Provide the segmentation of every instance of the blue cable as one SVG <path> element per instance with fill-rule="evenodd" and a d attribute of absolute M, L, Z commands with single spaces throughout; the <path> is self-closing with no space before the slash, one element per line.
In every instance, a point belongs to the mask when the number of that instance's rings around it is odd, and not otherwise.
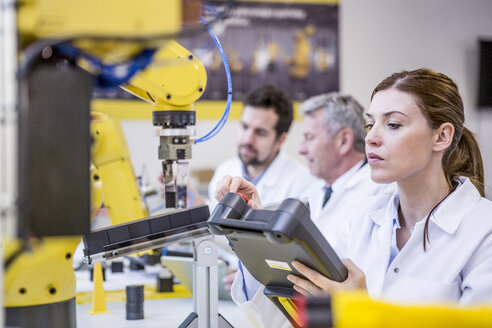
<path fill-rule="evenodd" d="M 224 112 L 221 118 L 215 127 L 205 135 L 194 142 L 196 143 L 206 141 L 218 134 L 225 124 L 229 116 L 232 99 L 232 85 L 230 69 L 228 63 L 225 53 L 217 37 L 212 30 L 204 18 L 201 15 L 200 17 L 203 23 L 207 28 L 215 43 L 221 56 L 226 72 L 228 87 L 227 104 Z"/>
<path fill-rule="evenodd" d="M 129 62 L 107 65 L 95 57 L 83 52 L 79 49 L 70 45 L 64 44 L 55 47 L 56 51 L 61 54 L 76 57 L 82 57 L 85 59 L 100 72 L 97 76 L 97 86 L 103 89 L 114 88 L 129 81 L 137 72 L 145 68 L 151 61 L 156 49 L 146 49 L 136 56 Z M 116 73 L 118 69 L 120 72 L 124 66 L 127 69 L 122 73 Z"/>

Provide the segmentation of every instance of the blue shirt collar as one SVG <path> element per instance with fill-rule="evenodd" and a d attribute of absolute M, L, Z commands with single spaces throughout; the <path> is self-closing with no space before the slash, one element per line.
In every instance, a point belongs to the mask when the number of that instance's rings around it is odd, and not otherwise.
<path fill-rule="evenodd" d="M 242 165 L 242 177 L 256 186 L 270 166 L 270 165 L 262 171 L 260 175 L 254 179 L 251 179 L 251 178 L 248 173 L 246 168 L 246 164 L 245 166 L 243 162 Z"/>

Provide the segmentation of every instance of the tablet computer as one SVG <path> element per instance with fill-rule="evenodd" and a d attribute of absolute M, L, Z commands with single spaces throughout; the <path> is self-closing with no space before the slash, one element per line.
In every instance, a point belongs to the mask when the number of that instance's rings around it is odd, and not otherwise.
<path fill-rule="evenodd" d="M 303 276 L 292 267 L 291 262 L 296 260 L 321 273 L 331 279 L 337 281 L 342 281 L 347 278 L 348 272 L 338 256 L 311 219 L 309 208 L 299 200 L 291 198 L 285 200 L 274 210 L 256 210 L 249 208 L 241 196 L 233 193 L 228 193 L 215 208 L 208 221 L 209 228 L 214 234 L 225 235 L 228 239 L 233 250 L 250 273 L 261 283 L 266 286 L 265 293 L 282 311 L 295 327 L 300 327 L 293 313 L 295 308 L 290 301 L 286 303 L 285 299 L 292 299 L 294 294 L 293 285 L 287 278 L 288 273 Z"/>

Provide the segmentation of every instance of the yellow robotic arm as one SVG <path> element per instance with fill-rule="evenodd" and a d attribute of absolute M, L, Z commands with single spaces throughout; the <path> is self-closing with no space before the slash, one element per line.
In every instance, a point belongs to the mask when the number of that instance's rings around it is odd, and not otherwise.
<path fill-rule="evenodd" d="M 46 237 L 38 239 L 32 238 L 23 243 L 19 240 L 4 240 L 4 256 L 7 260 L 4 285 L 4 297 L 7 310 L 7 324 L 25 327 L 38 327 L 40 317 L 46 317 L 46 324 L 55 327 L 75 327 L 75 276 L 73 270 L 72 257 L 76 248 L 80 241 L 80 236 L 69 236 L 65 237 Z M 95 216 L 103 200 L 113 224 L 119 224 L 147 217 L 148 212 L 142 199 L 130 159 L 130 155 L 119 122 L 101 113 L 91 112 L 91 134 L 93 141 L 91 151 L 93 164 L 90 168 L 91 186 L 91 218 Z"/>
<path fill-rule="evenodd" d="M 91 112 L 91 135 L 93 139 L 93 143 L 91 149 L 92 161 L 97 169 L 103 186 L 103 194 L 104 204 L 108 211 L 112 224 L 119 224 L 134 220 L 143 218 L 148 216 L 148 211 L 143 201 L 132 166 L 130 159 L 130 154 L 119 122 L 102 113 L 96 112 Z"/>
<path fill-rule="evenodd" d="M 74 86 L 69 88 L 70 95 L 59 94 L 55 86 L 49 93 L 37 92 L 38 107 L 43 111 L 44 98 L 57 99 L 57 111 L 75 112 L 74 105 L 83 118 L 88 108 L 84 96 L 90 97 L 90 79 L 72 66 L 74 64 L 95 75 L 100 76 L 100 68 L 89 57 L 95 58 L 106 66 L 114 65 L 117 73 L 125 73 L 126 65 L 148 49 L 154 52 L 149 64 L 125 81 L 121 87 L 152 104 L 155 110 L 153 120 L 160 143 L 158 152 L 163 168 L 167 207 L 186 207 L 187 162 L 191 157 L 191 149 L 195 135 L 194 129 L 195 119 L 194 103 L 205 90 L 207 80 L 205 70 L 196 57 L 168 37 L 181 30 L 181 18 L 186 16 L 183 7 L 187 2 L 180 0 L 144 0 L 138 4 L 130 0 L 91 0 L 79 2 L 60 0 L 26 0 L 4 8 L 16 17 L 14 37 L 18 43 L 16 56 L 20 68 L 16 77 L 19 83 L 21 99 L 26 101 L 20 104 L 22 110 L 29 114 L 33 100 L 28 92 L 31 86 L 26 82 L 35 68 L 45 68 L 55 85 L 63 84 L 65 75 L 58 73 L 69 71 Z M 40 235 L 25 241 L 4 241 L 4 254 L 8 262 L 5 268 L 4 298 L 7 311 L 7 324 L 15 326 L 38 327 L 40 322 L 54 328 L 75 328 L 75 279 L 72 267 L 72 256 L 81 236 L 59 237 L 44 237 Z M 120 126 L 113 120 L 99 113 L 91 113 L 90 128 L 92 137 L 91 156 L 94 167 L 90 172 L 94 185 L 99 184 L 99 192 L 92 191 L 92 196 L 102 193 L 112 221 L 116 224 L 148 216 L 138 188 Z M 84 57 L 62 52 L 63 45 L 89 55 Z M 78 151 L 80 144 L 71 142 L 64 150 Z M 70 124 L 85 128 L 89 123 L 79 124 L 72 114 Z M 64 137 L 62 133 L 45 133 L 57 141 Z M 51 152 L 36 149 L 36 154 L 52 156 Z M 78 188 L 74 185 L 66 193 L 76 193 Z M 50 130 L 51 126 L 44 126 L 39 122 L 42 129 Z M 64 114 L 58 121 L 68 122 Z M 68 167 L 67 172 L 74 171 L 75 167 Z M 67 185 L 68 178 L 59 185 Z M 91 201 L 99 205 L 101 199 Z M 26 153 L 34 150 L 27 146 Z M 80 163 L 89 161 L 87 156 Z M 57 217 L 56 222 L 64 222 Z M 72 156 L 70 152 L 61 153 Z M 40 84 L 50 83 L 44 80 Z M 50 318 L 45 321 L 39 318 Z M 100 190 L 101 182 L 104 190 Z"/>
<path fill-rule="evenodd" d="M 72 261 L 73 253 L 80 240 L 80 236 L 30 238 L 24 242 L 17 240 L 3 241 L 6 263 L 5 267 L 3 296 L 8 325 L 32 328 L 42 325 L 58 328 L 75 328 L 75 280 Z M 182 16 L 179 10 L 181 1 L 175 0 L 165 1 L 151 0 L 139 5 L 144 11 L 134 10 L 135 2 L 118 0 L 106 2 L 92 1 L 79 3 L 77 10 L 72 7 L 73 1 L 26 1 L 19 4 L 17 15 L 21 49 L 25 49 L 34 41 L 45 38 L 69 38 L 74 35 L 95 34 L 115 35 L 120 32 L 124 36 L 138 37 L 156 33 L 174 33 L 179 27 L 174 18 Z M 121 129 L 114 121 L 98 113 L 92 113 L 91 131 L 94 141 L 92 148 L 92 160 L 95 166 L 91 172 L 94 186 L 104 184 L 104 201 L 114 224 L 146 217 L 147 211 L 142 201 L 131 165 Z M 175 42 L 167 40 L 162 48 L 154 53 L 154 64 L 133 77 L 126 87 L 141 97 L 155 100 L 154 105 L 159 109 L 179 110 L 193 113 L 192 102 L 202 94 L 206 84 L 205 71 L 196 58 L 189 58 L 191 54 Z M 80 46 L 86 52 L 92 51 L 104 61 L 121 61 L 150 46 L 156 47 L 156 42 L 142 42 L 79 40 L 71 45 Z M 173 162 L 172 154 L 192 144 L 186 128 L 192 121 L 183 123 L 179 116 L 177 122 L 185 129 L 186 144 L 180 139 L 176 145 L 168 135 L 161 137 L 172 147 L 165 159 Z M 109 4 L 114 7 L 127 8 L 125 16 L 106 17 L 93 20 L 100 13 L 114 12 L 99 9 Z M 56 50 L 47 47 L 41 56 L 48 59 Z M 85 61 L 75 60 L 76 64 L 94 73 Z M 174 115 L 170 115 L 172 119 L 169 125 L 163 119 L 163 128 L 175 127 Z M 65 110 L 70 112 L 72 99 L 67 96 Z M 29 51 L 19 53 L 19 58 L 28 57 Z M 184 135 L 173 130 L 173 137 Z M 150 12 L 155 18 L 149 19 L 149 6 L 153 8 Z M 183 160 L 191 156 L 191 152 L 185 153 Z M 92 201 L 97 205 L 101 204 L 101 199 Z M 76 192 L 77 188 L 71 188 L 67 193 Z M 95 197 L 98 193 L 93 189 L 91 195 Z M 45 96 L 65 97 L 57 94 Z M 51 126 L 43 126 L 48 131 Z M 194 83 L 198 85 L 190 87 Z"/>
<path fill-rule="evenodd" d="M 207 81 L 205 69 L 199 60 L 191 53 L 174 40 L 169 40 L 154 54 L 154 59 L 145 70 L 135 75 L 128 83 L 120 87 L 154 105 L 155 110 L 179 109 L 188 110 L 192 110 L 191 106 L 202 94 L 205 89 Z"/>
<path fill-rule="evenodd" d="M 165 203 L 167 208 L 186 208 L 186 189 L 188 173 L 188 162 L 191 158 L 195 134 L 194 126 L 196 121 L 195 107 L 194 103 L 204 92 L 207 81 L 205 69 L 199 60 L 189 51 L 173 40 L 168 40 L 157 50 L 143 50 L 137 46 L 112 42 L 104 42 L 105 47 L 95 41 L 84 40 L 76 43 L 75 53 L 92 51 L 91 55 L 99 58 L 96 64 L 86 55 L 76 59 L 77 65 L 92 73 L 97 74 L 101 69 L 100 62 L 111 62 L 114 56 L 108 56 L 107 50 L 135 54 L 137 49 L 141 51 L 141 57 L 134 57 L 134 62 L 148 60 L 151 52 L 152 61 L 144 68 L 119 87 L 152 104 L 154 110 L 153 115 L 153 125 L 158 127 L 155 132 L 160 141 L 158 152 L 158 158 L 162 160 L 162 164 L 165 189 Z M 130 62 L 118 69 L 123 76 L 133 69 Z M 111 74 L 120 74 L 116 70 Z M 64 49 L 69 53 L 74 51 Z"/>
<path fill-rule="evenodd" d="M 204 92 L 207 80 L 205 69 L 199 60 L 190 52 L 174 41 L 170 41 L 157 51 L 150 66 L 135 76 L 126 84 L 120 87 L 154 105 L 153 120 L 154 126 L 160 127 L 155 132 L 160 141 L 158 155 L 162 162 L 165 191 L 165 203 L 167 208 L 187 208 L 186 188 L 188 176 L 188 162 L 191 158 L 195 134 L 194 126 L 196 119 L 194 103 Z M 177 171 L 175 175 L 174 167 L 176 163 Z"/>

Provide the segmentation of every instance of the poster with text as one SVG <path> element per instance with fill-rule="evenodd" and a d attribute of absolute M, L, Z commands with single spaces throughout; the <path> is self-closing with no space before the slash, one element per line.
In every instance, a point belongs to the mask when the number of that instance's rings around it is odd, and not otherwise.
<path fill-rule="evenodd" d="M 224 49 L 230 67 L 234 100 L 241 100 L 250 89 L 263 84 L 272 84 L 282 89 L 294 100 L 303 100 L 312 95 L 339 90 L 339 63 L 338 4 L 283 3 L 273 2 L 244 2 L 240 1 L 231 9 L 227 18 L 214 23 L 212 27 Z M 205 32 L 198 35 L 185 38 L 178 41 L 197 56 L 202 62 L 207 72 L 207 86 L 201 100 L 225 100 L 227 96 L 227 78 L 219 51 L 211 37 Z M 213 19 L 213 15 L 224 9 L 224 1 L 208 1 L 204 11 L 209 19 Z"/>

